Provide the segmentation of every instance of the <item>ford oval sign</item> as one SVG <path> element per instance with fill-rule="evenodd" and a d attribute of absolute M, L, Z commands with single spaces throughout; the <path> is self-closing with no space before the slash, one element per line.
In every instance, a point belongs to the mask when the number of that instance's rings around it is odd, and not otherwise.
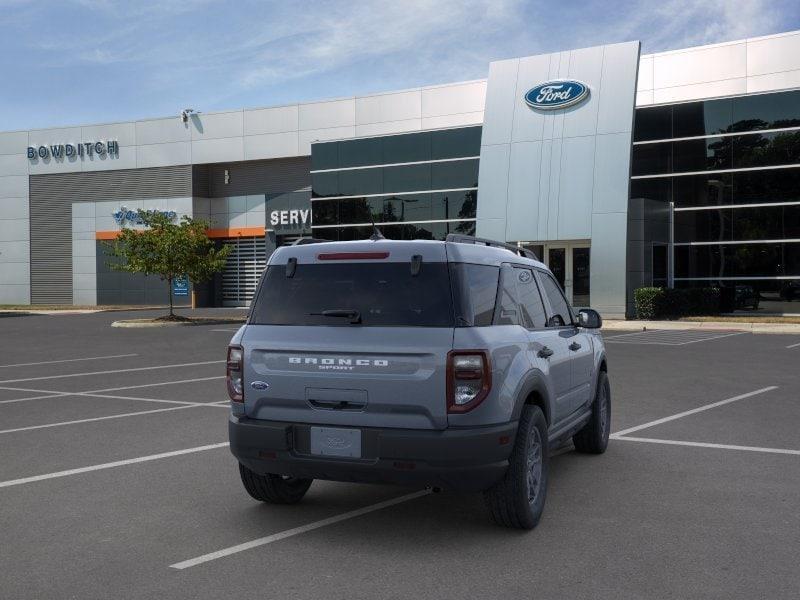
<path fill-rule="evenodd" d="M 586 84 L 571 80 L 559 80 L 543 83 L 532 88 L 524 96 L 525 101 L 530 107 L 540 110 L 554 110 L 569 107 L 584 101 L 589 95 L 589 89 Z"/>

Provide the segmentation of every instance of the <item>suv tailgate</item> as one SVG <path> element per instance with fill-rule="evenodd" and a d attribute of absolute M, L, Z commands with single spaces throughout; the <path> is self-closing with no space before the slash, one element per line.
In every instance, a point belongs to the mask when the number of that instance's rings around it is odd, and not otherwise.
<path fill-rule="evenodd" d="M 250 418 L 280 421 L 335 425 L 390 427 L 422 429 L 444 429 L 447 425 L 446 400 L 446 357 L 452 346 L 453 328 L 350 327 L 249 325 L 241 342 L 245 350 L 244 395 L 246 413 Z"/>

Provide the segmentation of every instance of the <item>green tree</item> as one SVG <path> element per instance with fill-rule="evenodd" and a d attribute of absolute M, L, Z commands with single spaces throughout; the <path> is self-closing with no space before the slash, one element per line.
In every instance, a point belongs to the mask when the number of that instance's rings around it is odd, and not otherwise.
<path fill-rule="evenodd" d="M 173 283 L 176 278 L 186 276 L 191 281 L 197 283 L 206 281 L 223 269 L 230 250 L 228 244 L 218 249 L 206 233 L 208 223 L 185 216 L 177 223 L 162 212 L 138 210 L 138 216 L 145 229 L 123 228 L 117 239 L 112 243 L 105 243 L 110 255 L 121 260 L 108 263 L 113 270 L 159 276 L 169 287 L 169 320 L 177 319 L 173 307 Z"/>

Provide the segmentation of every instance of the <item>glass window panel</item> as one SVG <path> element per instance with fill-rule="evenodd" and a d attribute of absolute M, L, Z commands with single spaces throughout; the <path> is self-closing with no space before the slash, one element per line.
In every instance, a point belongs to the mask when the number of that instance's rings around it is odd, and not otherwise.
<path fill-rule="evenodd" d="M 747 131 L 771 128 L 778 128 L 800 126 L 800 91 L 753 95 L 733 98 L 733 131 Z"/>
<path fill-rule="evenodd" d="M 544 293 L 549 299 L 551 311 L 550 322 L 552 326 L 562 326 L 572 324 L 572 316 L 567 302 L 559 285 L 549 273 L 541 272 L 540 273 Z"/>
<path fill-rule="evenodd" d="M 732 104 L 731 99 L 724 99 L 699 102 L 692 102 L 673 105 L 673 137 L 681 137 L 700 136 L 728 132 L 732 122 Z"/>
<path fill-rule="evenodd" d="M 517 270 L 509 266 L 501 267 L 500 282 L 497 294 L 498 298 L 493 321 L 494 325 L 521 325 L 521 319 L 519 302 L 517 296 L 517 288 L 516 284 Z"/>
<path fill-rule="evenodd" d="M 314 238 L 327 240 L 332 241 L 339 241 L 339 228 L 312 228 L 312 235 Z"/>
<path fill-rule="evenodd" d="M 733 210 L 733 225 L 732 240 L 773 239 L 797 238 L 800 228 L 800 206 L 780 206 L 778 207 L 743 208 Z"/>
<path fill-rule="evenodd" d="M 522 325 L 528 328 L 542 328 L 546 326 L 546 315 L 542 298 L 535 277 L 530 269 L 522 269 L 514 268 L 518 296 L 522 314 Z"/>
<path fill-rule="evenodd" d="M 654 179 L 637 179 L 631 181 L 631 198 L 643 198 L 656 201 L 667 202 L 672 201 L 672 184 L 674 178 L 668 177 Z"/>
<path fill-rule="evenodd" d="M 476 221 L 464 221 L 462 222 L 452 222 L 444 224 L 447 228 L 446 233 L 454 233 L 463 235 L 476 236 Z"/>
<path fill-rule="evenodd" d="M 499 268 L 495 266 L 481 265 L 462 263 L 450 263 L 450 276 L 452 284 L 456 322 L 456 326 L 487 326 L 492 324 L 498 287 Z"/>
<path fill-rule="evenodd" d="M 790 132 L 782 132 L 736 136 L 732 138 L 734 154 L 733 166 L 738 168 L 792 164 L 800 163 L 800 132 L 795 130 Z"/>
<path fill-rule="evenodd" d="M 339 207 L 339 224 L 369 223 L 371 219 L 371 208 L 369 200 L 365 198 L 355 198 L 353 199 L 343 199 L 338 201 Z"/>
<path fill-rule="evenodd" d="M 633 146 L 631 171 L 633 176 L 640 175 L 670 174 L 672 170 L 672 142 L 647 144 Z"/>
<path fill-rule="evenodd" d="M 383 187 L 386 192 L 422 191 L 430 189 L 431 175 L 431 164 L 421 164 L 419 165 L 414 165 L 390 167 L 383 168 Z"/>
<path fill-rule="evenodd" d="M 383 169 L 379 168 L 374 168 L 370 169 L 361 169 L 349 171 L 341 171 L 338 173 L 339 177 L 339 193 L 346 196 L 353 195 L 370 194 L 374 194 L 383 192 Z"/>
<path fill-rule="evenodd" d="M 582 307 L 586 307 L 590 306 L 590 247 L 572 248 L 572 301 L 574 306 Z"/>
<path fill-rule="evenodd" d="M 327 317 L 320 314 L 327 309 L 340 309 L 344 307 L 358 311 L 362 320 L 358 327 L 378 326 L 389 327 L 395 326 L 452 327 L 454 323 L 447 262 L 430 262 L 425 264 L 418 274 L 412 275 L 407 262 L 363 262 L 359 263 L 297 264 L 293 277 L 286 277 L 286 265 L 269 266 L 251 314 L 252 323 L 269 325 L 315 325 L 352 327 L 348 320 Z"/>
<path fill-rule="evenodd" d="M 383 149 L 383 162 L 387 164 L 407 162 L 416 162 L 429 160 L 431 156 L 431 137 L 430 132 L 413 134 L 388 136 L 382 139 Z"/>
<path fill-rule="evenodd" d="M 667 284 L 668 264 L 668 246 L 664 244 L 653 244 L 652 249 L 652 271 L 653 285 L 658 286 L 664 286 Z"/>
<path fill-rule="evenodd" d="M 799 243 L 759 244 L 746 244 L 729 244 L 675 247 L 675 277 L 751 277 L 800 276 Z"/>
<path fill-rule="evenodd" d="M 313 143 L 311 146 L 311 169 L 313 170 L 338 168 L 338 142 L 328 142 L 326 143 Z"/>
<path fill-rule="evenodd" d="M 339 167 L 343 168 L 379 164 L 383 162 L 382 149 L 382 142 L 381 138 L 365 138 L 363 139 L 351 140 L 338 142 L 339 148 Z"/>
<path fill-rule="evenodd" d="M 432 218 L 437 220 L 446 219 L 454 219 L 458 218 L 462 219 L 475 218 L 476 214 L 477 198 L 477 190 L 470 191 L 439 192 L 431 194 L 432 202 Z"/>
<path fill-rule="evenodd" d="M 673 142 L 674 172 L 681 172 L 728 169 L 732 167 L 731 138 L 711 138 Z"/>
<path fill-rule="evenodd" d="M 537 260 L 542 261 L 544 256 L 544 246 L 541 244 L 525 244 L 523 247 L 533 252 L 537 258 Z"/>
<path fill-rule="evenodd" d="M 460 128 L 436 131 L 431 132 L 431 158 L 436 159 L 455 158 L 459 157 L 480 156 L 481 131 L 482 127 L 474 127 Z"/>
<path fill-rule="evenodd" d="M 676 243 L 700 241 L 725 241 L 733 239 L 732 228 L 732 209 L 721 209 L 719 210 L 679 211 L 674 214 L 674 230 Z"/>
<path fill-rule="evenodd" d="M 312 216 L 312 223 L 315 225 L 334 225 L 339 223 L 338 206 L 338 200 L 319 200 L 311 202 Z"/>
<path fill-rule="evenodd" d="M 339 195 L 339 186 L 338 173 L 333 172 L 331 173 L 315 173 L 311 175 L 312 183 L 313 197 L 322 197 Z"/>
<path fill-rule="evenodd" d="M 635 115 L 634 136 L 634 141 L 640 141 L 662 139 L 668 139 L 672 137 L 672 106 L 660 106 L 662 107 L 644 108 L 636 109 Z"/>
<path fill-rule="evenodd" d="M 676 177 L 672 178 L 674 191 L 673 197 L 676 207 L 724 205 L 732 203 L 732 173 L 721 173 L 720 174 L 696 175 Z"/>
<path fill-rule="evenodd" d="M 393 197 L 396 210 L 394 214 L 402 221 L 424 221 L 432 219 L 431 202 L 431 198 L 430 194 L 411 194 L 409 195 L 399 195 Z"/>
<path fill-rule="evenodd" d="M 777 202 L 800 201 L 800 168 L 791 168 L 760 171 L 733 173 L 733 202 L 737 204 L 769 202 Z"/>
<path fill-rule="evenodd" d="M 441 189 L 460 188 L 477 187 L 478 183 L 478 160 L 446 162 L 444 163 L 433 163 L 431 166 L 431 189 Z"/>

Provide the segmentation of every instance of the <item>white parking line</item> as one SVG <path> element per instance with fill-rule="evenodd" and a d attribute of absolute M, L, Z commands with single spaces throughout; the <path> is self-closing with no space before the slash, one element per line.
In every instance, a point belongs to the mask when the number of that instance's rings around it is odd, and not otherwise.
<path fill-rule="evenodd" d="M 81 392 L 68 392 L 17 387 L 0 386 L 0 390 L 35 392 L 40 393 L 44 395 L 4 400 L 0 400 L 0 404 L 6 404 L 22 402 L 32 400 L 46 399 L 74 395 L 93 397 L 100 397 L 117 398 L 155 402 L 178 403 L 190 404 L 194 403 L 188 402 L 169 400 L 132 397 L 106 396 L 99 394 L 102 392 L 123 391 L 122 390 L 161 386 L 206 381 L 218 379 L 225 379 L 224 375 L 172 381 L 100 389 Z"/>
<path fill-rule="evenodd" d="M 787 348 L 785 349 L 790 349 L 798 347 L 800 347 L 800 343 L 795 343 L 797 344 L 793 344 L 785 347 Z"/>
<path fill-rule="evenodd" d="M 13 383 L 54 379 L 99 375 L 152 370 L 206 365 L 224 363 L 224 360 L 214 360 L 212 361 L 206 361 L 191 363 L 186 363 L 154 366 L 148 367 L 140 367 L 102 371 L 55 375 L 27 378 L 4 380 L 0 380 L 0 384 L 7 383 Z"/>
<path fill-rule="evenodd" d="M 711 409 L 720 406 L 774 390 L 779 386 L 769 386 L 761 389 L 709 404 L 693 409 L 636 426 L 616 432 L 610 438 L 618 438 L 627 434 L 674 420 Z"/>
<path fill-rule="evenodd" d="M 227 447 L 229 442 L 219 443 L 173 451 L 95 465 L 18 479 L 0 482 L 0 488 L 11 487 L 46 480 L 70 476 L 90 472 L 157 460 L 220 448 Z"/>
<path fill-rule="evenodd" d="M 42 429 L 86 423 L 144 415 L 177 410 L 202 406 L 202 404 L 190 404 L 188 405 L 174 406 L 166 408 L 118 414 L 92 418 L 44 424 L 3 430 L 0 430 L 0 434 L 4 434 Z"/>
<path fill-rule="evenodd" d="M 418 498 L 429 494 L 431 490 L 423 490 L 351 511 L 332 517 L 263 537 L 187 560 L 170 565 L 171 568 L 181 570 L 224 557 L 278 541 L 360 516 Z"/>
<path fill-rule="evenodd" d="M 706 341 L 710 341 L 743 334 L 747 331 L 719 330 L 644 330 L 630 333 L 604 337 L 608 343 L 654 345 L 679 346 Z"/>
<path fill-rule="evenodd" d="M 100 360 L 133 357 L 138 356 L 138 354 L 135 353 L 131 354 L 125 354 L 80 358 L 35 362 L 21 363 L 0 365 L 0 368 L 5 368 L 27 366 L 32 366 L 50 364 L 76 362 L 83 361 Z"/>
<path fill-rule="evenodd" d="M 731 450 L 793 455 L 800 455 L 800 450 L 746 446 L 685 441 L 660 439 L 654 438 L 627 437 L 615 436 L 615 440 L 658 444 L 709 448 Z"/>
<path fill-rule="evenodd" d="M 236 332 L 239 330 L 237 329 L 212 329 L 209 331 L 216 332 Z"/>

